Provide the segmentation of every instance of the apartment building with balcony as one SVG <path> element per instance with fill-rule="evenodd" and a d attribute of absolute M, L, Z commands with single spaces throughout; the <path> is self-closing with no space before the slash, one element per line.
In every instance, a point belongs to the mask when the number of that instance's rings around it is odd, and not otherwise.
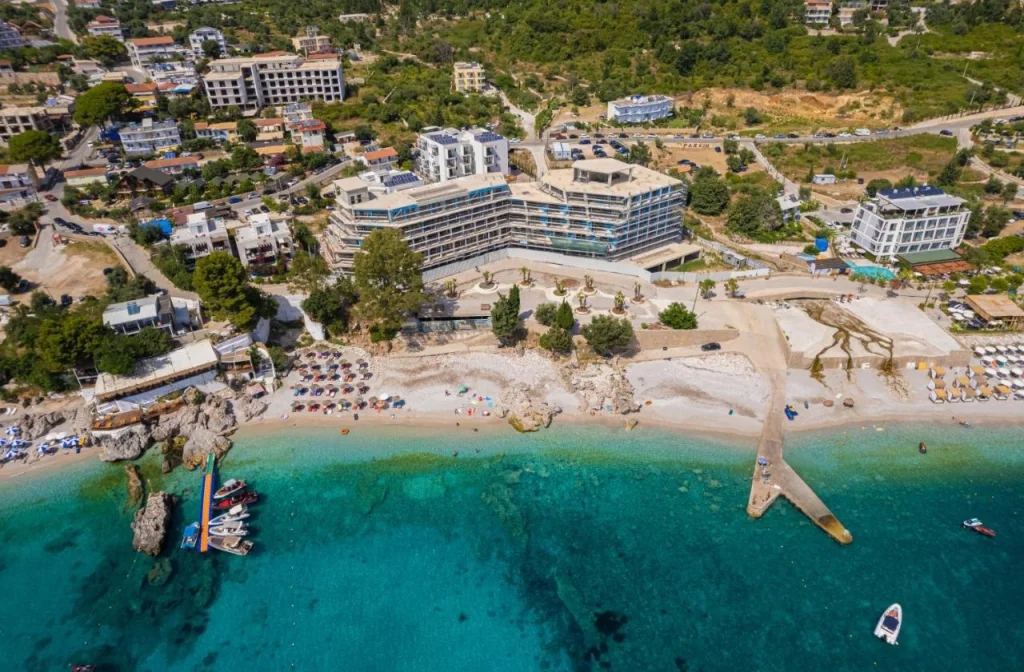
<path fill-rule="evenodd" d="M 935 250 L 955 249 L 962 243 L 971 213 L 964 199 L 945 194 L 941 189 L 929 186 L 885 189 L 879 191 L 874 199 L 859 204 L 852 227 L 852 241 L 875 256 L 880 261 L 895 261 L 898 255 Z"/>
<path fill-rule="evenodd" d="M 608 102 L 606 117 L 607 121 L 616 121 L 622 123 L 642 123 L 657 120 L 672 115 L 673 100 L 669 97 L 662 95 L 634 95 L 626 98 Z"/>
<path fill-rule="evenodd" d="M 248 216 L 248 226 L 235 229 L 235 242 L 239 257 L 243 265 L 248 268 L 252 266 L 270 266 L 291 261 L 294 251 L 292 238 L 286 222 L 272 219 L 269 214 L 258 213 Z"/>
<path fill-rule="evenodd" d="M 364 153 L 356 159 L 372 170 L 376 170 L 386 172 L 390 171 L 398 161 L 399 156 L 397 150 L 391 147 L 386 147 L 381 149 Z"/>
<path fill-rule="evenodd" d="M 479 93 L 487 88 L 484 69 L 482 65 L 476 62 L 456 62 L 453 66 L 453 89 L 460 93 Z"/>
<path fill-rule="evenodd" d="M 805 11 L 804 16 L 805 24 L 818 26 L 827 25 L 831 19 L 833 7 L 831 0 L 808 0 L 805 4 Z"/>
<path fill-rule="evenodd" d="M 54 119 L 43 106 L 35 106 L 31 107 L 22 107 L 0 108 L 0 145 L 6 146 L 10 138 L 28 130 L 40 130 L 50 132 L 54 131 Z"/>
<path fill-rule="evenodd" d="M 365 181 L 353 177 L 334 182 L 337 205 L 323 238 L 323 252 L 337 271 L 351 273 L 354 257 L 366 235 L 379 228 L 398 228 L 411 247 L 424 255 L 424 268 L 429 269 L 502 248 L 519 247 L 608 260 L 623 259 L 682 239 L 681 218 L 686 198 L 686 183 L 656 171 L 610 159 L 578 160 L 571 169 L 550 171 L 534 183 L 508 184 L 500 173 L 480 174 L 385 194 L 375 193 Z"/>
<path fill-rule="evenodd" d="M 447 129 L 420 134 L 417 139 L 418 154 L 415 161 L 417 171 L 429 182 L 445 182 L 467 176 L 493 173 L 505 175 L 509 173 L 509 141 L 502 136 L 484 129 L 473 128 L 462 131 Z"/>
<path fill-rule="evenodd" d="M 306 55 L 331 51 L 331 40 L 329 36 L 325 35 L 319 35 L 318 27 L 312 26 L 307 26 L 301 35 L 291 39 L 293 47 L 296 52 L 300 52 Z"/>
<path fill-rule="evenodd" d="M 220 30 L 210 27 L 201 27 L 189 34 L 189 49 L 192 55 L 196 59 L 204 58 L 203 44 L 208 41 L 213 41 L 219 46 L 219 56 L 226 56 L 228 50 L 227 43 L 223 34 Z"/>
<path fill-rule="evenodd" d="M 0 203 L 22 203 L 37 200 L 38 176 L 34 167 L 27 163 L 21 164 L 0 165 Z"/>
<path fill-rule="evenodd" d="M 170 235 L 170 244 L 185 246 L 185 259 L 192 263 L 198 259 L 219 251 L 231 253 L 231 247 L 228 233 L 219 218 L 210 219 L 204 211 L 188 215 L 185 227 L 175 229 Z"/>
<path fill-rule="evenodd" d="M 86 31 L 91 36 L 109 36 L 123 42 L 124 38 L 122 28 L 120 22 L 115 18 L 104 15 L 99 15 L 86 25 Z"/>
<path fill-rule="evenodd" d="M 307 59 L 297 55 L 278 53 L 251 57 L 213 60 L 209 65 L 210 69 L 203 79 L 208 98 L 212 107 L 237 106 L 244 110 L 257 110 L 268 105 L 287 105 L 307 100 L 340 101 L 344 99 L 344 83 L 341 62 L 337 58 Z"/>
<path fill-rule="evenodd" d="M 310 119 L 296 123 L 290 127 L 292 141 L 306 149 L 313 148 L 322 149 L 325 144 L 326 125 L 323 121 L 315 119 Z"/>
<path fill-rule="evenodd" d="M 0 20 L 0 50 L 9 49 L 15 49 L 23 47 L 26 43 L 18 28 L 4 20 Z"/>
<path fill-rule="evenodd" d="M 169 61 L 182 56 L 185 51 L 174 42 L 171 36 L 158 36 L 156 37 L 134 38 L 126 41 L 127 50 L 133 66 L 142 68 L 150 63 L 165 61 Z"/>
<path fill-rule="evenodd" d="M 175 148 L 181 144 L 181 140 L 179 130 L 175 121 L 170 119 L 158 122 L 150 118 L 145 118 L 139 123 L 134 122 L 121 127 L 118 131 L 124 151 L 130 155 L 154 154 L 164 150 Z"/>

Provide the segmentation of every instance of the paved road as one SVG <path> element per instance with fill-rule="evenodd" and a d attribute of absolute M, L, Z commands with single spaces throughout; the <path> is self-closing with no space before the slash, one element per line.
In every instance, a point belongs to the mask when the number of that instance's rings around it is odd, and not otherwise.
<path fill-rule="evenodd" d="M 67 0 L 52 0 L 55 12 L 54 30 L 57 36 L 71 41 L 77 44 L 79 41 L 77 37 L 71 30 L 67 22 Z"/>

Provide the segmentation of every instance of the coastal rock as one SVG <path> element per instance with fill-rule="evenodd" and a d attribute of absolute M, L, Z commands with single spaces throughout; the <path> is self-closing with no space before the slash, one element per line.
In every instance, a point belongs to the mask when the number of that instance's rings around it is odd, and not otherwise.
<path fill-rule="evenodd" d="M 171 497 L 167 493 L 157 492 L 149 495 L 146 505 L 136 512 L 132 526 L 134 534 L 133 543 L 135 550 L 143 552 L 151 556 L 158 556 L 161 550 L 171 516 Z"/>
<path fill-rule="evenodd" d="M 101 460 L 111 462 L 116 461 L 138 459 L 150 444 L 150 436 L 149 431 L 145 426 L 136 425 L 127 428 L 99 436 L 98 441 L 101 448 L 99 456 Z"/>
<path fill-rule="evenodd" d="M 231 443 L 228 439 L 208 429 L 200 427 L 191 431 L 183 448 L 182 459 L 184 465 L 187 469 L 191 470 L 201 466 L 205 463 L 207 454 L 213 453 L 218 459 L 229 451 Z"/>
<path fill-rule="evenodd" d="M 823 402 L 823 406 L 830 408 L 834 406 L 834 401 L 830 399 Z"/>
<path fill-rule="evenodd" d="M 561 408 L 533 398 L 533 393 L 527 385 L 521 383 L 510 386 L 503 390 L 500 396 L 497 413 L 501 417 L 508 417 L 508 423 L 519 432 L 530 432 L 549 427 L 554 416 L 561 412 Z"/>
<path fill-rule="evenodd" d="M 232 410 L 236 419 L 241 419 L 245 421 L 251 420 L 263 414 L 268 407 L 268 402 L 261 398 L 257 399 L 245 397 L 241 397 L 232 401 Z"/>
<path fill-rule="evenodd" d="M 625 427 L 625 431 L 632 431 L 640 422 L 634 418 L 631 418 L 627 420 Z"/>
<path fill-rule="evenodd" d="M 83 406 L 76 406 L 71 408 L 37 414 L 27 414 L 16 421 L 22 431 L 22 436 L 27 440 L 33 440 L 43 437 L 57 427 L 67 424 L 70 427 L 66 430 L 71 434 L 85 434 L 91 426 L 89 414 Z"/>
<path fill-rule="evenodd" d="M 124 469 L 127 475 L 128 506 L 138 506 L 142 501 L 144 494 L 144 487 L 137 465 L 125 465 Z"/>
<path fill-rule="evenodd" d="M 622 369 L 618 359 L 610 363 L 590 363 L 582 366 L 575 362 L 571 362 L 562 369 L 562 378 L 567 388 L 580 398 L 580 411 L 600 411 L 609 406 L 614 413 L 627 414 L 640 410 L 640 405 L 634 401 L 634 388 Z"/>

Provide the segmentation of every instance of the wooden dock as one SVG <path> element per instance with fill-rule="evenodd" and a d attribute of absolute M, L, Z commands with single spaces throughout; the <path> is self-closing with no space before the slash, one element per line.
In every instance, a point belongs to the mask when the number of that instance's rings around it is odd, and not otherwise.
<path fill-rule="evenodd" d="M 212 501 L 215 484 L 213 468 L 214 462 L 213 454 L 209 454 L 207 458 L 207 466 L 203 477 L 202 504 L 200 522 L 201 528 L 199 544 L 199 551 L 203 553 L 207 552 L 209 548 L 209 525 Z"/>
<path fill-rule="evenodd" d="M 852 535 L 838 520 L 815 493 L 784 459 L 783 408 L 779 394 L 775 394 L 769 405 L 767 418 L 758 445 L 758 457 L 768 461 L 764 467 L 756 459 L 747 511 L 750 516 L 759 519 L 779 496 L 783 496 L 836 541 L 846 545 L 853 541 Z"/>

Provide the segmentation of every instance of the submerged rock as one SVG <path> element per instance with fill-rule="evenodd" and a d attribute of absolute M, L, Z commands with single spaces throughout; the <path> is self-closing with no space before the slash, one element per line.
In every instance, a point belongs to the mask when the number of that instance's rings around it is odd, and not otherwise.
<path fill-rule="evenodd" d="M 171 496 L 164 492 L 157 492 L 149 495 L 145 506 L 136 512 L 132 525 L 134 534 L 133 543 L 135 550 L 143 552 L 151 556 L 157 556 L 161 551 L 171 516 Z"/>
<path fill-rule="evenodd" d="M 128 505 L 133 507 L 141 504 L 144 494 L 144 487 L 137 465 L 125 465 L 124 469 L 127 475 Z"/>
<path fill-rule="evenodd" d="M 154 562 L 153 567 L 147 572 L 146 579 L 148 584 L 154 586 L 161 586 L 167 583 L 171 576 L 173 569 L 172 563 L 169 558 L 160 558 Z"/>

